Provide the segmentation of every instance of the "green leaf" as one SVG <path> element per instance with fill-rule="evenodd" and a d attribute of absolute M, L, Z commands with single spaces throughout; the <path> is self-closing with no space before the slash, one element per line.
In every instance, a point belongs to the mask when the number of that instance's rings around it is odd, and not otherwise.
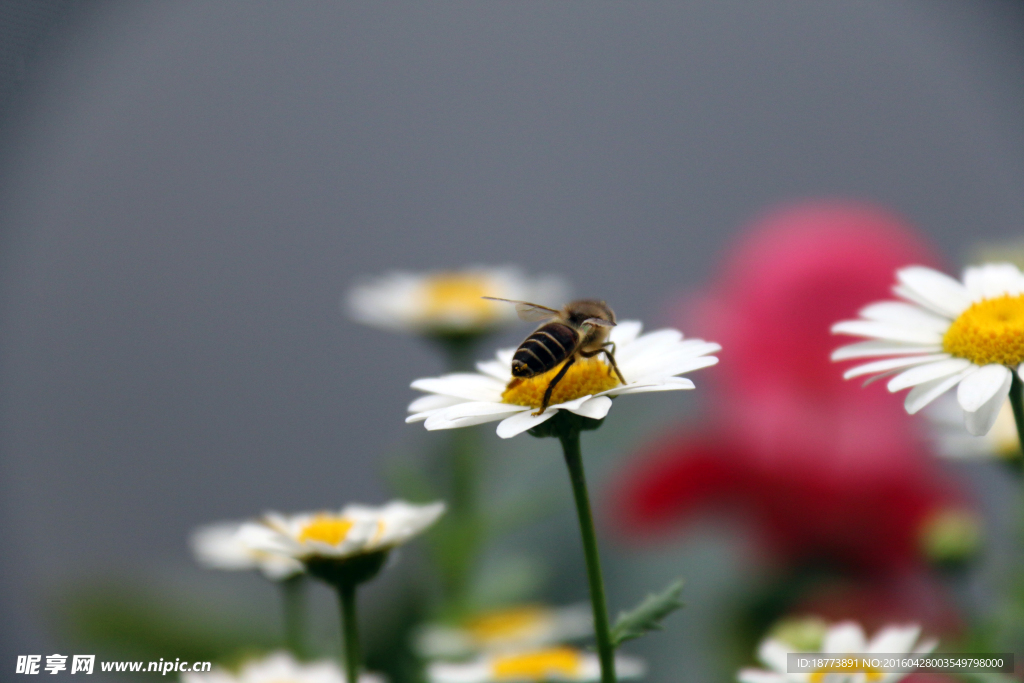
<path fill-rule="evenodd" d="M 670 614 L 684 605 L 679 599 L 684 584 L 684 580 L 680 578 L 670 584 L 662 592 L 648 595 L 639 605 L 630 611 L 620 613 L 611 631 L 611 638 L 613 647 L 617 647 L 626 641 L 640 637 L 650 631 L 661 630 L 661 622 Z"/>

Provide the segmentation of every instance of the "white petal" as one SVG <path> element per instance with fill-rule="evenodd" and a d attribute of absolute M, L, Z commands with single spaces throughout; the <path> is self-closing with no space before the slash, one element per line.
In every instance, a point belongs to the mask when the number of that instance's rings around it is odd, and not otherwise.
<path fill-rule="evenodd" d="M 913 625 L 912 626 L 900 627 L 892 626 L 884 628 L 875 635 L 868 646 L 866 653 L 906 653 L 910 651 L 920 634 L 920 627 Z"/>
<path fill-rule="evenodd" d="M 534 427 L 548 420 L 556 414 L 557 410 L 549 407 L 545 412 L 538 416 L 534 416 L 532 410 L 526 410 L 510 417 L 502 421 L 497 428 L 497 435 L 501 438 L 505 439 L 513 437 Z"/>
<path fill-rule="evenodd" d="M 476 362 L 476 367 L 479 372 L 483 374 L 494 378 L 506 383 L 511 379 L 511 367 L 510 363 L 505 363 L 496 359 L 482 361 Z"/>
<path fill-rule="evenodd" d="M 509 374 L 511 371 L 511 365 L 516 349 L 515 347 L 511 348 L 500 349 L 494 354 L 497 360 L 509 369 Z"/>
<path fill-rule="evenodd" d="M 640 378 L 655 374 L 662 376 L 670 376 L 687 370 L 673 371 L 672 367 L 680 365 L 685 366 L 692 361 L 721 350 L 720 345 L 697 340 L 693 342 L 674 343 L 669 346 L 652 349 L 647 353 L 618 363 L 623 375 L 628 382 L 636 381 Z"/>
<path fill-rule="evenodd" d="M 737 680 L 741 683 L 784 683 L 788 680 L 786 676 L 778 673 L 771 672 L 750 668 L 744 668 L 739 671 L 737 675 Z"/>
<path fill-rule="evenodd" d="M 787 656 L 792 649 L 782 642 L 773 638 L 768 638 L 761 643 L 758 649 L 758 657 L 761 662 L 773 670 L 784 674 L 788 669 Z"/>
<path fill-rule="evenodd" d="M 964 284 L 974 301 L 1008 295 L 1018 295 L 1024 292 L 1024 276 L 1016 266 L 1006 263 L 998 263 L 966 268 L 964 272 Z"/>
<path fill-rule="evenodd" d="M 976 370 L 977 366 L 972 365 L 954 376 L 934 380 L 915 386 L 907 395 L 905 399 L 905 408 L 909 414 L 914 414 Z"/>
<path fill-rule="evenodd" d="M 923 301 L 932 310 L 953 319 L 971 305 L 971 298 L 966 288 L 958 281 L 936 270 L 919 266 L 913 266 L 897 270 L 897 279 L 905 290 L 913 293 L 916 299 Z"/>
<path fill-rule="evenodd" d="M 856 622 L 848 621 L 835 625 L 827 630 L 822 647 L 822 653 L 836 653 L 851 654 L 864 652 L 866 645 L 865 635 L 861 627 Z"/>
<path fill-rule="evenodd" d="M 639 384 L 648 383 L 715 365 L 720 361 L 716 356 L 702 356 L 695 358 L 687 358 L 675 360 L 668 364 L 652 367 L 642 374 L 629 376 L 623 369 L 623 373 L 630 384 Z"/>
<path fill-rule="evenodd" d="M 515 413 L 526 409 L 526 407 L 500 402 L 465 402 L 442 411 L 443 418 L 450 420 L 456 420 L 462 418 L 475 416 L 509 414 Z"/>
<path fill-rule="evenodd" d="M 936 315 L 917 306 L 901 302 L 887 301 L 869 305 L 858 313 L 865 319 L 902 325 L 910 325 L 916 327 L 923 327 L 944 333 L 951 323 L 949 319 Z"/>
<path fill-rule="evenodd" d="M 616 358 L 619 363 L 628 363 L 631 359 L 649 352 L 649 350 L 678 343 L 682 340 L 683 334 L 677 329 L 664 329 L 645 334 L 629 344 L 622 344 L 622 348 L 616 350 Z"/>
<path fill-rule="evenodd" d="M 837 323 L 831 327 L 832 333 L 866 337 L 890 341 L 932 345 L 942 343 L 942 334 L 931 329 L 865 320 L 852 320 Z"/>
<path fill-rule="evenodd" d="M 463 399 L 455 397 L 435 394 L 431 394 L 415 399 L 408 407 L 408 412 L 413 413 L 422 413 L 448 407 L 454 405 L 463 401 Z"/>
<path fill-rule="evenodd" d="M 988 392 L 994 387 L 995 391 L 990 394 L 987 400 L 974 410 L 968 411 L 965 407 L 964 420 L 965 427 L 969 433 L 975 436 L 984 436 L 991 430 L 996 421 L 1008 395 L 1012 380 L 1012 372 L 1003 366 L 995 366 L 1003 371 L 1003 376 L 1001 382 L 995 372 L 986 371 L 993 366 L 985 366 L 962 381 L 959 388 L 961 392 L 965 383 L 974 382 L 976 378 L 984 373 L 989 376 L 985 382 L 985 386 L 971 389 L 975 393 L 968 398 L 974 399 Z"/>
<path fill-rule="evenodd" d="M 882 372 L 872 376 L 867 379 L 862 383 L 862 387 L 866 387 L 878 381 L 889 378 L 903 371 L 903 368 L 897 368 L 890 371 Z"/>
<path fill-rule="evenodd" d="M 439 408 L 433 410 L 425 411 L 418 413 L 411 414 L 405 418 L 405 423 L 409 424 L 426 420 L 436 414 L 440 414 L 445 408 Z"/>
<path fill-rule="evenodd" d="M 932 652 L 938 646 L 938 640 L 934 638 L 930 638 L 921 642 L 913 651 L 916 654 L 924 654 Z"/>
<path fill-rule="evenodd" d="M 473 401 L 498 401 L 506 385 L 494 378 L 474 373 L 455 373 L 438 377 L 418 379 L 411 383 L 412 388 L 420 391 L 445 395 Z"/>
<path fill-rule="evenodd" d="M 848 379 L 859 376 L 881 372 L 885 372 L 901 368 L 950 358 L 949 354 L 932 354 L 928 355 L 909 357 L 905 357 L 875 361 L 854 367 L 846 371 L 843 375 L 844 379 Z"/>
<path fill-rule="evenodd" d="M 629 320 L 618 322 L 615 328 L 613 328 L 609 336 L 609 340 L 619 345 L 631 344 L 639 335 L 642 329 L 642 323 L 638 321 Z"/>
<path fill-rule="evenodd" d="M 427 680 L 431 683 L 484 683 L 491 680 L 490 663 L 483 659 L 473 661 L 452 663 L 444 662 L 432 662 L 427 667 Z"/>
<path fill-rule="evenodd" d="M 499 420 L 509 415 L 526 410 L 526 408 L 507 404 L 478 402 L 480 403 L 468 403 L 448 409 L 437 412 L 425 420 L 425 428 L 429 431 L 471 426 Z M 468 406 L 465 410 L 468 414 L 462 412 L 450 413 L 451 410 L 462 408 L 464 406 Z"/>
<path fill-rule="evenodd" d="M 631 383 L 627 385 L 614 388 L 601 393 L 600 395 L 615 396 L 651 392 L 681 390 L 688 390 L 696 388 L 694 384 L 689 378 L 675 377 L 669 377 L 654 382 L 646 383 Z"/>
<path fill-rule="evenodd" d="M 892 288 L 892 292 L 901 298 L 914 303 L 923 308 L 935 312 L 930 304 L 910 290 L 900 285 L 897 285 Z"/>
<path fill-rule="evenodd" d="M 594 419 L 601 419 L 605 417 L 609 411 L 612 405 L 612 399 L 607 396 L 598 396 L 590 399 L 584 402 L 578 407 L 569 410 L 575 414 Z"/>
<path fill-rule="evenodd" d="M 960 383 L 957 393 L 958 402 L 963 410 L 969 412 L 975 412 L 991 399 L 995 395 L 1000 392 L 1004 399 L 1013 375 L 1009 369 L 999 364 L 990 364 L 984 366 Z"/>
<path fill-rule="evenodd" d="M 280 533 L 262 524 L 253 522 L 244 524 L 239 528 L 239 537 L 244 544 L 254 549 L 264 551 L 292 556 L 295 550 L 295 545 L 291 540 Z"/>
<path fill-rule="evenodd" d="M 588 394 L 571 400 L 549 406 L 548 410 L 552 410 L 553 411 L 558 409 L 573 410 L 583 405 L 587 401 L 591 399 L 593 396 Z"/>
<path fill-rule="evenodd" d="M 878 341 L 863 341 L 841 347 L 832 352 L 831 360 L 836 361 L 859 358 L 882 356 L 912 354 L 924 354 L 938 352 L 942 350 L 941 344 L 929 345 L 907 345 L 896 342 Z"/>
<path fill-rule="evenodd" d="M 920 366 L 914 367 L 899 374 L 888 383 L 887 387 L 890 392 L 895 392 L 909 387 L 956 374 L 973 365 L 970 361 L 960 358 L 949 358 Z"/>

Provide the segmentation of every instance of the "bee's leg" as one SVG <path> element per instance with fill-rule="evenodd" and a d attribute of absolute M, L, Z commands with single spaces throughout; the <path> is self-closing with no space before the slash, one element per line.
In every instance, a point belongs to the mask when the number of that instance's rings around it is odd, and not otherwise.
<path fill-rule="evenodd" d="M 551 381 L 547 387 L 539 410 L 532 414 L 535 416 L 542 414 L 548 406 L 553 390 L 558 383 L 564 376 L 571 365 L 573 365 L 576 359 L 575 355 L 571 355 Z"/>
<path fill-rule="evenodd" d="M 626 382 L 620 371 L 614 358 L 613 352 L 615 347 L 613 342 L 607 342 L 603 347 L 589 353 L 581 351 L 578 353 L 585 358 L 590 358 L 600 353 L 604 353 L 610 364 L 611 368 L 609 376 L 613 371 L 623 385 Z M 610 352 L 607 346 L 612 346 L 612 350 Z"/>
<path fill-rule="evenodd" d="M 614 357 L 615 347 L 614 342 L 609 342 L 601 349 L 610 363 L 611 366 L 621 383 L 626 385 L 626 381 L 618 367 Z M 608 349 L 610 345 L 611 350 Z"/>

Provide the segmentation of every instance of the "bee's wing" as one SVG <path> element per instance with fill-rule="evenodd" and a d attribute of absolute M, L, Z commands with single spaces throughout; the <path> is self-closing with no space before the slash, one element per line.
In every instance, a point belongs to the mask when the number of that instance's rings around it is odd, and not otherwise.
<path fill-rule="evenodd" d="M 605 319 L 599 318 L 588 318 L 582 323 L 585 325 L 589 325 L 593 326 L 610 328 L 616 326 L 616 323 Z"/>
<path fill-rule="evenodd" d="M 523 301 L 512 300 L 494 297 L 489 297 L 485 296 L 484 299 L 506 302 L 515 304 L 517 313 L 522 320 L 530 322 L 538 322 L 551 319 L 560 315 L 559 311 L 540 305 Z"/>

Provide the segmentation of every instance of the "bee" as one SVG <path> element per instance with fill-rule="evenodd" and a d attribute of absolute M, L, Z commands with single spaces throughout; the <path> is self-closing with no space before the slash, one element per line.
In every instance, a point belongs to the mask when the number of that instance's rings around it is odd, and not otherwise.
<path fill-rule="evenodd" d="M 548 406 L 552 392 L 578 357 L 587 358 L 603 353 L 620 382 L 626 383 L 616 363 L 614 356 L 615 344 L 607 340 L 611 329 L 616 324 L 614 311 L 603 301 L 591 300 L 572 301 L 559 310 L 527 302 L 491 297 L 482 298 L 515 304 L 520 318 L 529 322 L 545 322 L 520 344 L 512 359 L 512 376 L 519 380 L 528 379 L 548 371 L 565 361 L 558 373 L 553 377 L 546 388 L 540 408 L 534 415 L 540 415 Z"/>

